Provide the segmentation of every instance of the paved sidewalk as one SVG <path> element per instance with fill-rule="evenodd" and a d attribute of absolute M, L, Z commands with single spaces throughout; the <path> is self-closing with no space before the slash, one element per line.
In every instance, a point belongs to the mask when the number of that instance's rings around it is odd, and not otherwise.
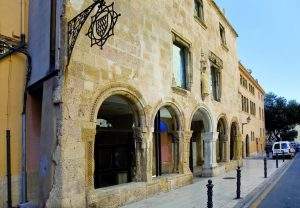
<path fill-rule="evenodd" d="M 206 185 L 209 178 L 195 178 L 193 184 L 165 193 L 158 194 L 150 198 L 124 206 L 122 207 L 125 208 L 197 208 L 206 207 L 207 197 L 206 193 L 207 193 Z M 223 179 L 226 177 L 236 177 L 236 171 L 232 171 L 222 175 L 211 178 L 214 185 L 213 192 L 213 198 L 214 208 L 233 208 L 240 200 L 233 199 L 236 197 L 236 179 Z M 244 160 L 244 167 L 242 167 L 241 192 L 241 197 L 244 197 L 252 191 L 259 185 L 267 179 L 264 179 L 263 164 L 263 160 L 260 156 L 256 158 L 253 158 Z M 268 178 L 276 169 L 275 160 L 268 160 Z M 282 166 L 282 160 L 279 160 L 279 166 Z"/>

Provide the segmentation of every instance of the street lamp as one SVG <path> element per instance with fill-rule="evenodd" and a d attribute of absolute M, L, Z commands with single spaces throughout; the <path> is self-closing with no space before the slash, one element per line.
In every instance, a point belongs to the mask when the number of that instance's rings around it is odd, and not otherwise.
<path fill-rule="evenodd" d="M 249 115 L 246 120 L 246 123 L 242 123 L 242 134 L 243 132 L 243 126 L 250 123 L 251 119 Z"/>

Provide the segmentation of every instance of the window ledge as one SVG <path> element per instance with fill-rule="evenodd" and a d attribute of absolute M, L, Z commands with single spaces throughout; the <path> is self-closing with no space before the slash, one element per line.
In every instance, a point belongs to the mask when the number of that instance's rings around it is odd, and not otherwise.
<path fill-rule="evenodd" d="M 228 52 L 229 50 L 227 46 L 228 45 L 226 45 L 222 43 L 221 44 L 223 49 Z"/>
<path fill-rule="evenodd" d="M 194 18 L 197 23 L 205 30 L 207 29 L 207 27 L 204 21 L 205 20 L 200 19 L 198 16 L 194 15 Z"/>
<path fill-rule="evenodd" d="M 176 86 L 172 86 L 172 88 L 173 92 L 184 96 L 186 96 L 191 92 L 189 90 L 181 88 L 181 87 Z"/>

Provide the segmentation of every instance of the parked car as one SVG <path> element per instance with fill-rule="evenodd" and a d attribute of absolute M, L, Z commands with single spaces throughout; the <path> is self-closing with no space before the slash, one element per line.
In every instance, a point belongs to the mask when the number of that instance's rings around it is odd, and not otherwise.
<path fill-rule="evenodd" d="M 285 141 L 281 141 L 279 142 L 275 142 L 273 145 L 272 150 L 272 154 L 273 158 L 276 158 L 277 154 L 279 156 L 285 157 L 287 156 L 291 158 L 294 157 L 295 153 L 295 150 L 290 143 L 291 142 Z"/>

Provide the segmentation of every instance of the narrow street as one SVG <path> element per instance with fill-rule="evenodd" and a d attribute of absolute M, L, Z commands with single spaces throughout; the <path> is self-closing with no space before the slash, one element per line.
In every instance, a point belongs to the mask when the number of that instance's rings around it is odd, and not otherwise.
<path fill-rule="evenodd" d="M 262 202 L 259 207 L 262 208 L 268 208 L 272 207 L 281 208 L 291 208 L 300 207 L 300 177 L 299 179 L 300 173 L 300 155 L 298 154 L 293 162 L 289 168 L 272 190 Z"/>

